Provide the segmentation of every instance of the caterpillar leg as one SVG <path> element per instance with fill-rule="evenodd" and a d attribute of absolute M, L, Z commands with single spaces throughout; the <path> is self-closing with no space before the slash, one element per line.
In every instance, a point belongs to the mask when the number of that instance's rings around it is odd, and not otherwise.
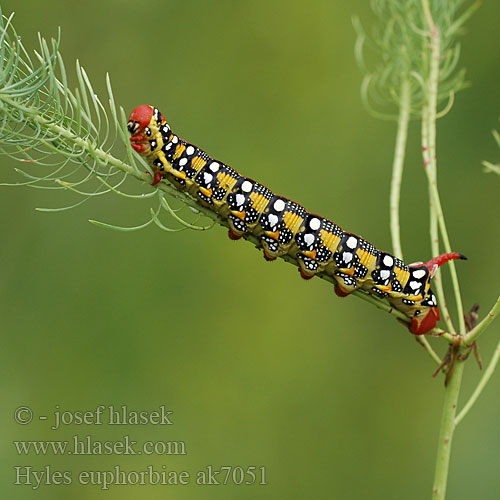
<path fill-rule="evenodd" d="M 358 288 L 356 279 L 352 276 L 343 272 L 339 271 L 335 271 L 335 278 L 337 282 L 335 286 L 335 292 L 337 296 L 341 297 L 345 297 L 349 295 Z"/>
<path fill-rule="evenodd" d="M 229 228 L 228 233 L 229 240 L 230 239 L 234 241 L 239 240 L 243 235 L 244 234 L 239 234 L 235 232 L 232 228 Z"/>
<path fill-rule="evenodd" d="M 261 235 L 261 243 L 262 245 L 264 258 L 268 261 L 274 261 L 280 255 L 280 251 L 279 242 L 275 239 L 267 234 Z"/>
<path fill-rule="evenodd" d="M 335 293 L 337 296 L 342 298 L 347 296 L 350 295 L 351 291 L 346 291 L 338 284 L 340 283 L 336 283 L 334 289 Z"/>
<path fill-rule="evenodd" d="M 269 261 L 275 260 L 275 259 L 288 253 L 293 242 L 293 234 L 288 228 L 282 228 L 275 231 L 268 231 L 264 230 L 264 232 L 261 236 L 261 242 L 265 259 Z"/>
<path fill-rule="evenodd" d="M 237 240 L 241 238 L 247 231 L 248 227 L 244 220 L 239 217 L 233 213 L 231 213 L 228 218 L 229 228 L 228 237 L 233 240 Z"/>
<path fill-rule="evenodd" d="M 312 278 L 318 272 L 319 266 L 317 260 L 301 253 L 297 253 L 297 259 L 301 276 L 303 279 L 308 280 Z"/>
<path fill-rule="evenodd" d="M 162 179 L 162 177 L 163 177 L 161 172 L 155 172 L 153 181 L 151 185 L 154 186 L 159 183 Z"/>

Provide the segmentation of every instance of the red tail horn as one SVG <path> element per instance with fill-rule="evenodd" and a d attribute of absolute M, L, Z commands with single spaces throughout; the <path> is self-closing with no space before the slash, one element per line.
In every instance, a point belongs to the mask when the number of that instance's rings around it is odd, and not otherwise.
<path fill-rule="evenodd" d="M 462 254 L 455 252 L 448 253 L 442 254 L 432 259 L 424 264 L 428 268 L 432 276 L 437 269 L 448 261 L 458 259 L 467 260 L 467 258 Z"/>

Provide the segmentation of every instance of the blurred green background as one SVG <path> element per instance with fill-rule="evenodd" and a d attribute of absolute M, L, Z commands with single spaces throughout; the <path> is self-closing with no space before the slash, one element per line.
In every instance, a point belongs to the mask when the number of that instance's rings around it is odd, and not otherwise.
<path fill-rule="evenodd" d="M 109 195 L 57 215 L 35 212 L 35 207 L 69 205 L 75 198 L 40 190 L 0 187 L 0 222 L 2 229 L 0 293 L 2 392 L 1 497 L 10 499 L 221 499 L 333 498 L 338 499 L 421 499 L 430 497 L 443 392 L 443 381 L 430 378 L 435 365 L 406 330 L 389 316 L 356 298 L 338 299 L 325 281 L 301 281 L 295 268 L 281 262 L 267 263 L 249 243 L 229 241 L 224 229 L 167 234 L 151 227 L 141 232 L 125 234 L 99 229 L 86 222 L 91 218 L 128 226 L 147 219 L 149 206 Z M 16 10 L 15 26 L 27 48 L 35 48 L 37 31 L 50 38 L 62 26 L 62 53 L 74 83 L 74 59 L 79 58 L 99 94 L 103 96 L 105 72 L 110 72 L 116 99 L 127 111 L 144 102 L 158 106 L 176 132 L 250 177 L 386 249 L 390 249 L 388 198 L 395 124 L 371 118 L 359 101 L 360 74 L 353 56 L 355 36 L 350 19 L 357 13 L 366 25 L 373 21 L 367 2 L 235 0 L 37 2 L 2 0 L 4 14 Z M 458 95 L 452 111 L 438 123 L 438 154 L 440 189 L 453 247 L 470 258 L 458 265 L 465 307 L 479 301 L 483 315 L 498 294 L 498 178 L 482 173 L 481 160 L 498 161 L 499 153 L 490 134 L 499 119 L 500 2 L 487 2 L 468 23 L 461 56 L 472 86 Z M 455 435 L 449 485 L 449 499 L 498 499 L 500 379 L 497 373 Z M 110 470 L 115 464 L 126 470 L 161 469 L 196 472 L 208 465 L 266 466 L 267 486 L 112 486 L 108 491 L 75 483 L 79 470 Z M 12 440 L 65 440 L 76 434 L 102 440 L 184 440 L 186 456 L 17 456 Z M 402 197 L 403 245 L 407 262 L 430 258 L 426 190 L 418 139 L 418 125 L 412 126 Z M 91 410 L 100 404 L 152 410 L 163 404 L 173 412 L 174 426 L 70 426 L 53 432 L 37 415 L 51 415 L 55 409 Z M 13 486 L 15 464 L 74 471 L 74 484 L 67 486 Z M 35 421 L 26 427 L 13 423 L 13 411 L 22 404 L 34 409 Z M 498 323 L 479 341 L 483 357 L 489 359 L 500 328 Z M 468 363 L 462 395 L 467 397 L 480 376 L 474 362 Z M 1 181 L 20 179 L 12 170 L 20 165 L 4 157 L 1 161 Z M 444 354 L 444 342 L 435 342 L 438 352 Z"/>

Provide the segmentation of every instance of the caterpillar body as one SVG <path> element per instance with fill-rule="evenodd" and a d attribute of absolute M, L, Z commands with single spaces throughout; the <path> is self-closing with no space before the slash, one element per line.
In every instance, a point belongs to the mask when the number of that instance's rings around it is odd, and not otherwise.
<path fill-rule="evenodd" d="M 300 205 L 273 192 L 261 184 L 240 174 L 229 166 L 208 156 L 204 151 L 174 134 L 158 109 L 148 105 L 143 105 L 134 109 L 129 118 L 128 125 L 132 147 L 147 158 L 154 173 L 153 186 L 165 178 L 178 189 L 189 193 L 202 205 L 210 208 L 228 222 L 230 239 L 238 239 L 249 232 L 260 239 L 265 259 L 272 260 L 287 254 L 297 260 L 301 276 L 307 280 L 319 273 L 327 273 L 335 279 L 335 293 L 344 298 L 359 287 L 380 298 L 386 298 L 392 306 L 410 318 L 409 329 L 415 335 L 425 334 L 434 328 L 441 316 L 435 297 L 430 288 L 430 281 L 439 266 L 452 259 L 465 259 L 464 255 L 454 252 L 441 255 L 427 262 L 408 265 L 389 253 L 380 250 L 364 239 L 343 229 L 329 220 L 309 212 Z"/>

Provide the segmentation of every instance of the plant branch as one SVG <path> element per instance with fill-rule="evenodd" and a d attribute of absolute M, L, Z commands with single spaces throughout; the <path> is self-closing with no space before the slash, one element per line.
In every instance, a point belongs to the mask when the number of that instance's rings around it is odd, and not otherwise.
<path fill-rule="evenodd" d="M 429 50 L 430 54 L 429 73 L 426 84 L 427 101 L 423 108 L 422 117 L 422 150 L 424 158 L 424 168 L 428 181 L 430 196 L 430 230 L 431 246 L 434 254 L 439 255 L 438 225 L 447 252 L 451 252 L 450 245 L 437 187 L 436 138 L 436 128 L 441 42 L 439 30 L 433 20 L 428 0 L 422 0 L 422 7 L 429 31 L 430 41 Z M 448 373 L 443 406 L 437 453 L 432 495 L 433 500 L 445 500 L 453 434 L 455 427 L 454 423 L 464 366 L 464 361 L 458 355 L 456 360 L 451 362 L 450 369 L 454 371 Z M 450 269 L 459 318 L 459 332 L 465 335 L 465 324 L 459 286 L 454 264 L 450 262 Z M 451 334 L 456 333 L 445 305 L 445 319 Z M 438 294 L 442 307 L 445 303 L 441 280 L 439 275 Z"/>
<path fill-rule="evenodd" d="M 390 223 L 391 235 L 394 253 L 397 258 L 403 260 L 403 256 L 400 233 L 400 219 L 399 215 L 400 195 L 404 164 L 410 116 L 411 102 L 410 86 L 407 78 L 402 77 L 400 92 L 398 124 L 391 182 L 390 203 Z M 416 337 L 419 342 L 424 348 L 432 359 L 441 365 L 441 360 L 435 352 L 425 337 Z"/>
<path fill-rule="evenodd" d="M 443 405 L 437 453 L 435 473 L 432 495 L 433 500 L 445 500 L 450 457 L 452 443 L 452 439 L 455 427 L 455 416 L 463 373 L 464 367 L 464 361 L 457 359 L 454 366 L 454 370 L 448 384 L 445 388 L 445 396 Z"/>
<path fill-rule="evenodd" d="M 428 154 L 424 161 L 424 165 L 429 185 L 431 202 L 431 243 L 434 252 L 439 253 L 435 228 L 435 224 L 432 220 L 436 218 L 443 241 L 445 252 L 452 252 L 441 204 L 437 184 L 436 145 L 436 132 L 437 108 L 440 62 L 440 33 L 432 17 L 428 0 L 422 0 L 422 5 L 429 30 L 430 42 L 429 48 L 430 54 L 429 74 L 427 82 L 427 93 L 428 101 L 421 120 L 428 122 L 423 132 L 427 132 L 427 150 L 422 150 Z M 465 334 L 465 324 L 460 290 L 454 262 L 450 261 L 449 266 L 456 303 L 460 333 Z M 447 324 L 451 333 L 456 333 L 450 320 Z"/>
<path fill-rule="evenodd" d="M 441 272 L 439 269 L 434 276 L 434 285 L 438 299 L 440 308 L 442 312 L 447 328 L 451 335 L 455 334 L 456 330 L 453 324 L 448 310 L 441 277 Z M 429 144 L 429 129 L 428 106 L 424 106 L 422 112 L 421 138 L 422 142 L 422 152 L 425 171 L 432 166 L 429 154 L 430 147 Z M 439 239 L 436 212 L 434 205 L 434 199 L 429 188 L 430 226 L 430 231 L 431 249 L 432 255 L 439 255 Z"/>
<path fill-rule="evenodd" d="M 441 366 L 443 362 L 439 356 L 434 350 L 428 341 L 424 336 L 415 336 L 416 340 L 422 345 L 432 359 L 440 366 Z"/>
<path fill-rule="evenodd" d="M 470 345 L 477 340 L 477 339 L 484 331 L 494 319 L 500 310 L 500 295 L 496 301 L 489 313 L 484 317 L 482 321 L 469 332 L 465 335 L 464 342 L 465 345 Z"/>
<path fill-rule="evenodd" d="M 475 403 L 488 382 L 493 374 L 500 358 L 500 340 L 497 345 L 493 355 L 477 386 L 468 400 L 462 409 L 456 417 L 454 421 L 455 428 L 462 420 L 467 414 Z"/>
<path fill-rule="evenodd" d="M 410 92 L 409 81 L 404 77 L 401 84 L 400 95 L 398 124 L 391 183 L 390 202 L 390 224 L 392 243 L 395 256 L 403 261 L 403 255 L 400 234 L 400 226 L 399 209 L 401 185 L 403 172 L 410 114 Z"/>

